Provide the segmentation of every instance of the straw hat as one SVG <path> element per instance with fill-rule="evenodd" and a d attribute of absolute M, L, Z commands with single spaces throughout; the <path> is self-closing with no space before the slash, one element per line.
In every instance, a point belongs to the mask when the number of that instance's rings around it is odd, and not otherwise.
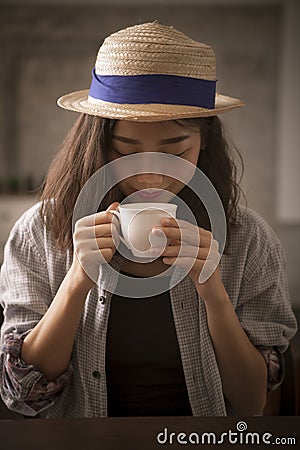
<path fill-rule="evenodd" d="M 193 40 L 174 28 L 155 22 L 132 26 L 119 31 L 107 37 L 100 47 L 92 74 L 92 81 L 90 89 L 73 92 L 58 98 L 58 105 L 65 109 L 108 118 L 148 122 L 216 115 L 244 105 L 241 100 L 216 93 L 216 64 L 214 51 L 210 46 Z"/>

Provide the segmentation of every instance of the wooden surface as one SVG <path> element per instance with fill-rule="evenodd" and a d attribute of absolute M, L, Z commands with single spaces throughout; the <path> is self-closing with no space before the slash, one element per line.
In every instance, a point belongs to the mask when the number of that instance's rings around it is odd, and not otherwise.
<path fill-rule="evenodd" d="M 38 419 L 22 420 L 0 420 L 0 450 L 70 450 L 144 450 L 160 448 L 212 448 L 258 448 L 251 445 L 244 445 L 247 433 L 256 433 L 260 440 L 260 446 L 265 447 L 262 441 L 264 433 L 270 433 L 267 437 L 271 445 L 278 438 L 296 438 L 299 445 L 300 439 L 300 417 L 259 417 L 246 419 L 234 418 L 223 418 L 163 417 L 149 418 L 138 418 L 79 419 L 45 420 Z M 206 435 L 204 445 L 194 443 L 196 433 L 202 441 L 202 433 L 215 433 L 217 441 L 214 446 L 212 439 L 209 446 Z M 247 430 L 240 431 L 237 425 L 242 420 Z M 231 440 L 240 439 L 236 444 L 228 442 L 229 430 L 231 430 Z M 222 433 L 227 433 L 222 443 L 217 443 L 221 438 Z M 157 436 L 160 436 L 161 443 L 158 443 Z M 284 448 L 278 444 L 276 448 Z M 291 446 L 297 449 L 297 444 Z M 239 444 L 242 438 L 243 445 Z M 187 444 L 182 443 L 186 439 Z M 192 438 L 192 443 L 188 442 Z"/>

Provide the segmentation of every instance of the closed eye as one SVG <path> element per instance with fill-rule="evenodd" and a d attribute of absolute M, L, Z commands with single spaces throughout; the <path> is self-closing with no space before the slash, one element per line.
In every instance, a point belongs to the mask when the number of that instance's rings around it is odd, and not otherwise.
<path fill-rule="evenodd" d="M 181 157 L 185 155 L 189 150 L 191 150 L 192 147 L 190 147 L 186 149 L 182 152 L 178 154 L 175 154 L 167 152 L 160 152 L 168 156 L 172 156 Z"/>
<path fill-rule="evenodd" d="M 114 148 L 111 149 L 116 153 L 121 156 L 127 156 L 130 154 L 124 154 L 120 152 Z"/>
<path fill-rule="evenodd" d="M 179 154 L 174 154 L 166 152 L 158 152 L 170 156 L 175 156 L 180 157 L 184 155 L 187 151 L 191 149 L 190 147 Z M 134 154 L 141 153 L 139 152 L 125 153 L 121 153 L 121 152 L 114 148 L 111 149 L 116 153 L 121 156 L 128 156 Z"/>

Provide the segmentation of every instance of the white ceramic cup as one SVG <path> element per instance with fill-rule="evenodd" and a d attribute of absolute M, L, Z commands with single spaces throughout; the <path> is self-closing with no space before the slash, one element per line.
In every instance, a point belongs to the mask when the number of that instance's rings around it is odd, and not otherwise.
<path fill-rule="evenodd" d="M 120 240 L 130 249 L 134 256 L 142 258 L 154 257 L 150 252 L 151 247 L 158 247 L 162 249 L 168 244 L 166 237 L 162 232 L 160 237 L 152 234 L 151 235 L 152 228 L 156 226 L 161 226 L 160 219 L 164 217 L 176 217 L 176 213 L 177 205 L 169 203 L 132 203 L 130 204 L 120 205 L 117 210 L 110 210 L 111 213 L 118 217 L 121 227 L 123 237 L 120 235 Z"/>

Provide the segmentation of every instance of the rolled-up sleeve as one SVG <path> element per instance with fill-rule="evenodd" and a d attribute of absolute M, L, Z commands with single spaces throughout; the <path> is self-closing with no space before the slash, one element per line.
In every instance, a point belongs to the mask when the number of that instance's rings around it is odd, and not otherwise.
<path fill-rule="evenodd" d="M 265 360 L 268 371 L 268 391 L 276 389 L 284 379 L 284 358 L 283 354 L 289 346 L 289 341 L 297 331 L 297 322 L 291 306 L 288 284 L 286 260 L 284 252 L 278 239 L 273 235 L 273 241 L 266 240 L 262 246 L 257 246 L 252 256 L 255 266 L 249 264 L 245 271 L 243 282 L 236 311 L 237 315 L 244 330 L 251 341 L 260 351 Z"/>
<path fill-rule="evenodd" d="M 21 349 L 23 341 L 30 330 L 21 335 L 11 334 L 4 336 L 1 354 L 2 380 L 2 397 L 9 407 L 25 415 L 34 416 L 51 405 L 67 383 L 72 373 L 72 369 L 70 364 L 68 371 L 61 375 L 56 380 L 48 381 L 43 374 L 32 365 L 26 364 L 21 357 Z"/>
<path fill-rule="evenodd" d="M 297 322 L 294 314 L 292 310 L 287 280 L 286 259 L 283 251 L 278 241 L 268 248 L 260 259 L 257 257 L 259 262 L 255 271 L 253 271 L 250 277 L 245 276 L 243 282 L 243 288 L 241 290 L 236 312 L 242 326 L 252 343 L 256 346 L 276 347 L 280 353 L 285 352 L 289 345 L 289 341 L 293 336 L 297 329 Z"/>
<path fill-rule="evenodd" d="M 24 338 L 35 326 L 46 312 L 53 298 L 48 277 L 48 272 L 45 253 L 43 255 L 43 228 L 35 226 L 35 222 L 27 222 L 23 217 L 14 225 L 4 249 L 4 259 L 0 275 L 0 296 L 1 304 L 4 310 L 4 320 L 1 330 L 0 378 L 0 391 L 2 399 L 8 408 L 24 415 L 35 415 L 50 405 L 63 389 L 71 373 L 71 369 L 56 380 L 48 382 L 43 375 L 33 365 L 26 365 L 21 358 L 21 349 Z M 35 214 L 39 214 L 37 209 Z"/>
<path fill-rule="evenodd" d="M 277 389 L 282 382 L 284 377 L 284 358 L 282 354 L 278 351 L 279 350 L 275 347 L 258 346 L 257 348 L 261 353 L 266 363 L 267 369 L 267 391 L 269 392 L 273 390 Z"/>

